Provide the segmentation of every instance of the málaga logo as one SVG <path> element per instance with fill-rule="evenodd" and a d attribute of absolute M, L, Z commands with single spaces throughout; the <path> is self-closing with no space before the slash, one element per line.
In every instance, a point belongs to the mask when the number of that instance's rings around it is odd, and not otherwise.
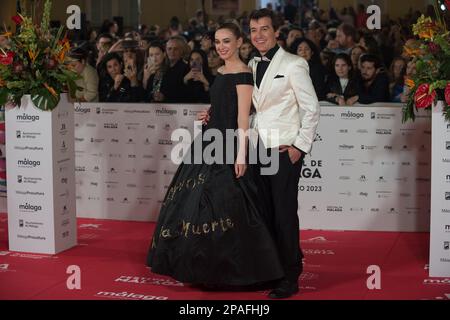
<path fill-rule="evenodd" d="M 364 118 L 364 114 L 362 113 L 357 113 L 350 111 L 342 113 L 341 114 L 341 118 L 344 119 L 357 119 Z"/>
<path fill-rule="evenodd" d="M 34 161 L 26 158 L 23 160 L 18 160 L 18 166 L 25 167 L 35 167 L 40 166 L 40 161 Z"/>
<path fill-rule="evenodd" d="M 24 211 L 28 211 L 28 212 L 32 211 L 34 212 L 41 211 L 42 209 L 42 207 L 37 205 L 34 205 L 27 203 L 23 204 L 20 204 L 19 206 L 19 210 Z"/>
<path fill-rule="evenodd" d="M 22 115 L 17 115 L 16 119 L 19 121 L 24 122 L 32 122 L 39 121 L 39 116 L 34 116 L 23 113 Z"/>

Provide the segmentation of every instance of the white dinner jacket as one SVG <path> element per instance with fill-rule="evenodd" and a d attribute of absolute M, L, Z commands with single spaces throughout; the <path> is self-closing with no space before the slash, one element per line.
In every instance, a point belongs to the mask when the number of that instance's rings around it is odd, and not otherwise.
<path fill-rule="evenodd" d="M 309 67 L 306 60 L 298 56 L 289 53 L 280 47 L 272 59 L 259 87 L 255 84 L 252 98 L 256 113 L 253 117 L 251 127 L 256 130 L 266 148 L 273 148 L 283 145 L 293 145 L 306 153 L 310 153 L 315 136 L 320 114 L 320 106 L 309 73 Z M 253 72 L 253 76 L 256 84 L 257 61 L 253 58 L 248 64 Z M 278 136 L 269 134 L 271 129 L 278 130 Z"/>

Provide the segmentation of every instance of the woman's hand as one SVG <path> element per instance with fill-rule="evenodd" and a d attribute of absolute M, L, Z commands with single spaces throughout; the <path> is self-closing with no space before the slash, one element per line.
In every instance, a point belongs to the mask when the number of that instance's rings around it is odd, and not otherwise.
<path fill-rule="evenodd" d="M 123 74 L 119 74 L 115 76 L 114 83 L 114 89 L 117 90 L 118 90 L 122 81 L 125 77 Z"/>
<path fill-rule="evenodd" d="M 194 71 L 191 69 L 186 75 L 183 80 L 185 84 L 187 84 L 189 80 L 194 79 Z"/>
<path fill-rule="evenodd" d="M 336 97 L 338 95 L 335 93 L 328 93 L 327 96 L 328 99 L 332 99 Z"/>
<path fill-rule="evenodd" d="M 244 176 L 246 172 L 247 168 L 247 164 L 239 164 L 238 160 L 235 164 L 235 170 L 236 178 L 238 179 Z"/>
<path fill-rule="evenodd" d="M 155 92 L 153 97 L 155 102 L 163 102 L 165 98 L 164 94 L 162 94 L 162 93 L 158 91 L 159 92 Z"/>
<path fill-rule="evenodd" d="M 210 118 L 209 111 L 209 109 L 202 111 L 198 113 L 198 121 L 202 121 L 202 124 L 205 125 L 209 122 Z"/>
<path fill-rule="evenodd" d="M 348 99 L 347 99 L 346 103 L 348 106 L 352 106 L 353 105 L 359 100 L 359 96 L 354 96 L 352 97 Z"/>
<path fill-rule="evenodd" d="M 125 72 L 125 76 L 130 80 L 132 88 L 138 86 L 137 73 L 137 69 L 136 64 L 132 63 L 134 64 L 130 64 L 129 67 L 126 68 Z"/>
<path fill-rule="evenodd" d="M 154 64 L 151 64 L 147 63 L 144 68 L 143 81 L 143 85 L 144 89 L 147 88 L 147 84 L 150 77 L 158 71 L 158 66 Z"/>
<path fill-rule="evenodd" d="M 345 106 L 346 104 L 346 102 L 343 96 L 340 96 L 336 98 L 336 101 L 339 106 Z"/>

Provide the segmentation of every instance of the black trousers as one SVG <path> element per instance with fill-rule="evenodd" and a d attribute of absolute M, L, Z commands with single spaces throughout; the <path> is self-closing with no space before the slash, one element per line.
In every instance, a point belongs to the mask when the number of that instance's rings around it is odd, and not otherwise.
<path fill-rule="evenodd" d="M 271 204 L 272 208 L 268 211 L 272 214 L 266 219 L 273 234 L 279 253 L 280 258 L 285 272 L 285 278 L 290 281 L 296 282 L 303 270 L 302 262 L 303 254 L 300 247 L 299 234 L 298 201 L 298 187 L 303 161 L 304 155 L 293 165 L 287 152 L 280 153 L 278 148 L 265 150 L 269 156 L 274 152 L 279 153 L 279 169 L 274 175 L 261 175 L 261 169 L 270 166 L 270 164 L 262 164 L 259 157 L 257 167 L 260 174 L 260 180 L 264 185 L 264 191 L 272 199 Z"/>

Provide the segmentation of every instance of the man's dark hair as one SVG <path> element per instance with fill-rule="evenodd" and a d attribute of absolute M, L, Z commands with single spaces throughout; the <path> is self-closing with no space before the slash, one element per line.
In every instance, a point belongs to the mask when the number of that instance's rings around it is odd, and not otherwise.
<path fill-rule="evenodd" d="M 349 36 L 354 40 L 352 41 L 356 41 L 357 36 L 356 29 L 352 26 L 348 24 L 341 24 L 338 28 L 338 30 L 340 30 L 346 35 L 344 36 Z"/>
<path fill-rule="evenodd" d="M 255 10 L 250 14 L 249 18 L 250 22 L 252 20 L 258 20 L 262 18 L 270 18 L 272 22 L 272 24 L 274 31 L 276 31 L 280 28 L 281 24 L 281 23 L 277 17 L 274 12 L 266 8 L 262 8 L 264 9 Z"/>
<path fill-rule="evenodd" d="M 114 41 L 114 40 L 111 34 L 107 33 L 103 33 L 98 35 L 96 40 L 97 42 L 102 38 L 107 38 L 111 40 L 113 43 Z"/>
<path fill-rule="evenodd" d="M 381 67 L 381 62 L 378 56 L 371 54 L 363 54 L 360 59 L 361 64 L 365 62 L 369 62 L 374 63 L 375 68 L 378 69 Z"/>
<path fill-rule="evenodd" d="M 88 53 L 84 48 L 80 47 L 75 47 L 69 51 L 68 56 L 74 60 L 80 61 L 80 62 L 84 60 L 85 61 L 87 60 L 88 54 Z"/>

